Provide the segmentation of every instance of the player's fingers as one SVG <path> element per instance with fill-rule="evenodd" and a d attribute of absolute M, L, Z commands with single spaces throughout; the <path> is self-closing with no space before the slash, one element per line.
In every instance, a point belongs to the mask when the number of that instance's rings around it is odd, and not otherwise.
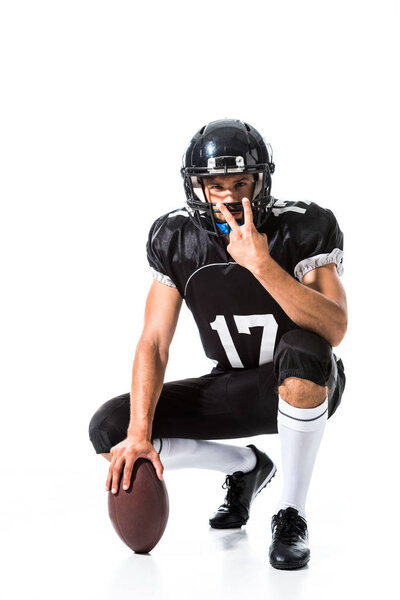
<path fill-rule="evenodd" d="M 117 460 L 115 464 L 112 473 L 111 493 L 117 493 L 118 491 L 120 476 L 124 463 L 124 459 L 119 459 L 121 460 Z"/>
<path fill-rule="evenodd" d="M 109 491 L 111 486 L 112 478 L 113 471 L 116 458 L 112 456 L 112 451 L 111 454 L 111 458 L 110 465 L 108 471 L 106 483 L 106 491 Z"/>
<path fill-rule="evenodd" d="M 106 484 L 105 488 L 107 492 L 108 490 L 109 492 L 112 479 L 112 469 L 110 465 L 108 472 L 106 482 Z"/>
<path fill-rule="evenodd" d="M 123 482 L 122 480 L 123 489 L 128 489 L 130 484 L 133 467 L 136 458 L 131 457 L 126 460 L 123 476 Z"/>
<path fill-rule="evenodd" d="M 235 219 L 230 212 L 223 203 L 219 203 L 215 206 L 220 210 L 224 217 L 225 217 L 226 221 L 231 228 L 232 229 L 239 228 L 239 227 Z"/>
<path fill-rule="evenodd" d="M 133 456 L 128 456 L 128 457 L 125 462 L 124 474 L 122 482 L 122 486 L 126 491 L 130 485 L 132 476 L 133 466 L 134 465 L 137 458 L 136 454 L 131 455 Z"/>
<path fill-rule="evenodd" d="M 253 224 L 253 214 L 251 208 L 250 202 L 248 198 L 244 198 L 242 199 L 242 203 L 244 210 L 244 225 Z"/>
<path fill-rule="evenodd" d="M 162 464 L 158 454 L 156 452 L 150 459 L 156 471 L 158 477 L 162 482 L 163 478 L 163 472 L 164 468 Z"/>

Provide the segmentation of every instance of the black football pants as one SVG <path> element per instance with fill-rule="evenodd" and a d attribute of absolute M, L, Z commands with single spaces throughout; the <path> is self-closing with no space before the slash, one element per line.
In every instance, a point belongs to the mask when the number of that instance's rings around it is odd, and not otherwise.
<path fill-rule="evenodd" d="M 277 433 L 278 386 L 288 377 L 296 377 L 312 381 L 321 386 L 328 385 L 328 416 L 332 416 L 340 402 L 345 384 L 343 362 L 333 354 L 331 346 L 320 336 L 302 329 L 295 329 L 283 335 L 275 350 L 273 362 L 251 369 L 240 369 L 229 371 L 219 371 L 215 369 L 210 373 L 199 377 L 164 383 L 156 408 L 153 422 L 152 439 L 162 437 L 212 440 L 248 437 L 263 434 Z M 97 453 L 108 453 L 112 447 L 126 438 L 130 417 L 130 393 L 125 393 L 104 403 L 92 417 L 89 427 L 89 436 Z"/>

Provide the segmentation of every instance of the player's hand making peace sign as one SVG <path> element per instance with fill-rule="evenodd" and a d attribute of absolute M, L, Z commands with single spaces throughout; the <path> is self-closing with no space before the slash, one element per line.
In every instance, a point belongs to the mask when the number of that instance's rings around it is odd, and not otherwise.
<path fill-rule="evenodd" d="M 232 230 L 229 235 L 229 243 L 227 250 L 237 263 L 251 271 L 258 271 L 269 257 L 268 246 L 268 240 L 265 233 L 259 233 L 255 227 L 253 221 L 253 216 L 249 200 L 243 197 L 242 201 L 244 212 L 244 223 L 240 226 L 230 212 L 223 203 L 218 203 L 217 208 L 225 218 L 229 226 Z"/>

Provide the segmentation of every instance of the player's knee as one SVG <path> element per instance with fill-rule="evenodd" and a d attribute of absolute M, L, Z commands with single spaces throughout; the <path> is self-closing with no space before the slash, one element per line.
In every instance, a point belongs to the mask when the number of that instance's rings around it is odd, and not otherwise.
<path fill-rule="evenodd" d="M 93 416 L 89 424 L 89 437 L 97 454 L 108 454 L 110 448 L 113 444 L 111 443 L 110 436 L 109 425 L 106 420 L 102 418 L 101 411 L 97 411 Z"/>
<path fill-rule="evenodd" d="M 102 420 L 98 410 L 92 417 L 89 423 L 89 436 L 91 440 L 92 441 L 94 440 L 93 439 L 97 433 L 100 427 Z"/>
<path fill-rule="evenodd" d="M 325 400 L 327 393 L 327 387 L 318 385 L 311 381 L 294 377 L 285 378 L 278 389 L 280 395 L 283 400 L 295 407 L 300 408 L 313 408 L 321 404 Z"/>
<path fill-rule="evenodd" d="M 330 345 L 324 338 L 313 332 L 304 329 L 298 328 L 289 331 L 283 334 L 280 341 L 280 345 L 283 345 L 287 350 L 291 350 L 297 354 L 302 353 L 309 354 L 317 356 L 321 360 L 329 360 L 330 358 L 332 349 Z"/>

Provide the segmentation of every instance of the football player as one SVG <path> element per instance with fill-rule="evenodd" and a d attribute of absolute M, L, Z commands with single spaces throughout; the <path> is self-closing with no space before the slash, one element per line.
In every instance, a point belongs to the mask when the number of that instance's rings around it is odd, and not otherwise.
<path fill-rule="evenodd" d="M 332 212 L 313 203 L 281 201 L 271 197 L 271 177 L 275 169 L 271 148 L 253 126 L 238 120 L 225 119 L 209 123 L 195 134 L 184 156 L 182 170 L 186 199 L 184 207 L 159 217 L 151 227 L 146 251 L 154 279 L 146 304 L 144 328 L 134 358 L 131 391 L 105 402 L 92 417 L 89 430 L 94 449 L 110 461 L 106 489 L 115 493 L 120 483 L 127 489 L 135 460 L 142 456 L 152 462 L 160 479 L 164 468 L 200 468 L 221 470 L 226 476 L 223 485 L 227 495 L 209 522 L 212 528 L 239 528 L 247 522 L 252 501 L 274 476 L 276 468 L 272 460 L 252 443 L 244 448 L 209 440 L 231 439 L 280 432 L 284 489 L 272 520 L 272 541 L 268 557 L 273 568 L 294 569 L 306 566 L 310 556 L 305 507 L 306 497 L 315 461 L 327 419 L 334 413 L 340 402 L 345 383 L 344 366 L 331 350 L 342 341 L 347 325 L 346 296 L 339 278 L 343 269 L 343 235 Z M 193 314 L 206 355 L 215 363 L 211 372 L 201 377 L 163 383 L 169 350 L 183 299 Z"/>

